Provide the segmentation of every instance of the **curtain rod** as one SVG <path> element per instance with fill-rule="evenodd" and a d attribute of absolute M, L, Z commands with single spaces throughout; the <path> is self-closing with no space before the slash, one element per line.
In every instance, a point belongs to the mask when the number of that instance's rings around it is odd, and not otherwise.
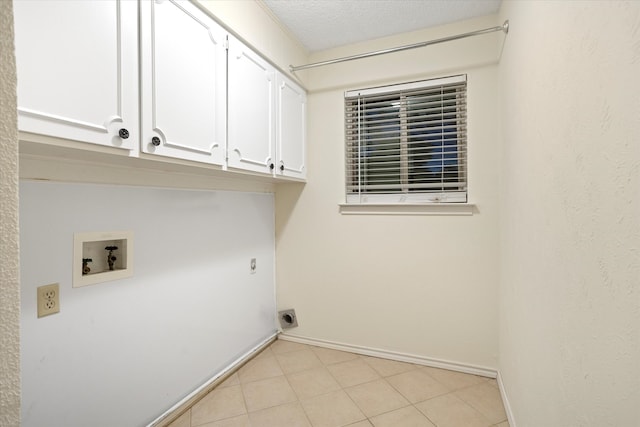
<path fill-rule="evenodd" d="M 292 73 L 300 70 L 318 67 L 338 63 L 375 56 L 391 53 L 423 47 L 440 43 L 452 41 L 479 35 L 501 31 L 507 34 L 509 29 L 509 22 L 507 19 L 503 24 L 503 25 L 470 32 L 447 37 L 392 48 L 365 53 L 329 60 L 308 64 L 297 66 L 290 65 L 289 69 Z"/>

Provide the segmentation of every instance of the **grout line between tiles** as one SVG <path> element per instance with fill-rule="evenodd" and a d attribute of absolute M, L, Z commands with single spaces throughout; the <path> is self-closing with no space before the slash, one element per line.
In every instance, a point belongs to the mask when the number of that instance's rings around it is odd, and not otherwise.
<path fill-rule="evenodd" d="M 308 415 L 301 402 L 300 396 L 298 394 L 291 384 L 288 377 L 288 374 L 285 373 L 281 363 L 276 354 L 274 352 L 274 356 L 278 365 L 283 373 L 283 375 L 287 383 L 293 392 L 297 399 L 296 404 L 297 402 L 302 410 L 302 411 L 310 426 L 313 426 L 310 419 L 309 419 Z"/>
<path fill-rule="evenodd" d="M 479 384 L 456 390 L 452 393 L 456 393 L 456 397 L 457 397 L 465 403 L 474 409 L 478 412 L 484 417 L 488 419 L 487 417 L 481 409 L 477 407 L 471 402 L 470 402 L 462 396 L 458 395 L 457 392 L 463 390 L 477 386 L 482 384 L 484 383 L 479 383 Z M 505 410 L 505 419 L 500 421 L 494 424 L 499 424 L 502 422 L 507 421 L 507 416 Z M 500 395 L 500 402 L 504 411 L 504 404 L 502 400 L 502 397 Z M 499 390 L 498 393 L 499 395 Z M 493 423 L 492 426 L 494 425 Z"/>
<path fill-rule="evenodd" d="M 244 407 L 245 405 L 245 410 L 248 418 L 249 411 L 247 402 L 244 390 L 244 386 L 242 382 L 241 383 L 239 379 L 239 383 L 243 401 Z"/>
<path fill-rule="evenodd" d="M 431 423 L 435 426 L 438 427 L 438 426 L 435 421 L 431 419 L 428 415 L 424 413 L 414 404 L 414 408 L 421 414 Z"/>

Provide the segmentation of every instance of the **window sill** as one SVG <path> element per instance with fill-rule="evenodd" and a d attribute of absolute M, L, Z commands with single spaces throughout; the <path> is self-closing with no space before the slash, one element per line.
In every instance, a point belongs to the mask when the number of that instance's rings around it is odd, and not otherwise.
<path fill-rule="evenodd" d="M 468 203 L 444 203 L 414 204 L 399 203 L 395 204 L 339 204 L 339 212 L 344 215 L 434 215 L 457 216 L 466 216 L 478 213 L 476 205 Z"/>

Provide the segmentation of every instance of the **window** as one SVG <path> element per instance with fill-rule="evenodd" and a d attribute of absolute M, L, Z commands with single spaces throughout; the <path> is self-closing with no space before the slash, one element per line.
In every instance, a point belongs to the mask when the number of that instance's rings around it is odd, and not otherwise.
<path fill-rule="evenodd" d="M 359 90 L 345 92 L 346 176 L 346 202 L 355 204 L 380 203 L 467 202 L 466 101 L 466 75 Z"/>

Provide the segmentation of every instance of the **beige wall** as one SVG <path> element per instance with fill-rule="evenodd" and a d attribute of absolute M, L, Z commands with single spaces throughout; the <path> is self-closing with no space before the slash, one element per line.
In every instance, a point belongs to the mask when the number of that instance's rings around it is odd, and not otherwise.
<path fill-rule="evenodd" d="M 15 60 L 14 56 L 12 2 L 8 1 L 0 1 L 0 380 L 0 426 L 20 426 L 20 355 L 19 326 L 20 302 L 18 240 L 18 161 Z"/>
<path fill-rule="evenodd" d="M 224 25 L 235 33 L 255 49 L 265 56 L 283 71 L 287 72 L 290 65 L 295 65 L 307 62 L 307 52 L 297 40 L 291 36 L 287 29 L 279 24 L 267 7 L 256 1 L 218 0 L 197 0 L 208 10 Z M 304 73 L 298 74 L 303 84 Z"/>
<path fill-rule="evenodd" d="M 501 112 L 504 147 L 501 219 L 500 360 L 500 369 L 517 427 L 608 426 L 632 427 L 640 425 L 640 116 L 640 2 L 567 2 L 505 1 L 500 14 L 512 23 L 500 65 Z"/>
<path fill-rule="evenodd" d="M 280 309 L 295 307 L 300 325 L 290 333 L 299 336 L 497 369 L 498 201 L 498 154 L 500 147 L 498 135 L 496 37 L 490 35 L 449 44 L 446 49 L 439 46 L 325 67 L 308 72 L 308 183 L 304 186 L 279 186 L 276 196 L 277 301 Z M 470 201 L 478 205 L 474 216 L 348 216 L 339 214 L 338 204 L 344 201 L 344 151 L 343 92 L 348 89 L 456 74 L 468 73 L 468 88 Z M 312 61 L 405 44 L 495 25 L 497 16 L 352 46 L 314 55 Z"/>

